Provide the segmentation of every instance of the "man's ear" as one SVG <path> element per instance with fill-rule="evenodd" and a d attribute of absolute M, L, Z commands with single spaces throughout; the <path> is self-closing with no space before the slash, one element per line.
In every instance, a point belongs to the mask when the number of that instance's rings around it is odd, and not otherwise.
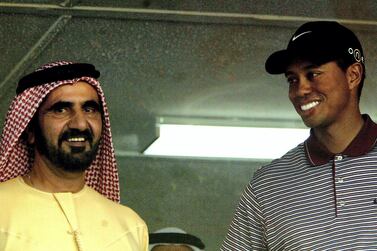
<path fill-rule="evenodd" d="M 26 141 L 29 145 L 33 145 L 35 142 L 35 131 L 38 121 L 37 116 L 34 116 L 29 123 L 23 134 L 25 135 L 25 139 Z"/>
<path fill-rule="evenodd" d="M 35 143 L 35 139 L 34 126 L 29 125 L 26 130 L 25 129 L 27 143 L 30 145 L 33 145 Z"/>
<path fill-rule="evenodd" d="M 347 68 L 346 74 L 348 82 L 349 88 L 351 90 L 358 87 L 358 86 L 361 82 L 363 74 L 363 68 L 361 64 L 362 63 L 354 63 Z"/>

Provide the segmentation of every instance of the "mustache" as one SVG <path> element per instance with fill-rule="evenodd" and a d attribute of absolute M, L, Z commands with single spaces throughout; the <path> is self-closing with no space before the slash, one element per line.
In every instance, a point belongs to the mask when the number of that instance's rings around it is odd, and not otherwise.
<path fill-rule="evenodd" d="M 88 129 L 83 130 L 83 131 L 76 129 L 68 129 L 61 134 L 59 138 L 58 144 L 61 145 L 64 140 L 68 140 L 69 138 L 80 137 L 85 138 L 83 139 L 87 140 L 91 145 L 93 141 L 93 133 Z"/>

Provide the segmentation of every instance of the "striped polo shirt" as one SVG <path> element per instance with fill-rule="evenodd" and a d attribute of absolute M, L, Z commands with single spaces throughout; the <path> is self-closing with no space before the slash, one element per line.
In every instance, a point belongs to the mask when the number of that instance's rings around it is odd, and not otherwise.
<path fill-rule="evenodd" d="M 377 148 L 376 144 L 377 134 L 377 126 L 368 115 L 363 115 L 365 122 L 363 128 L 343 153 L 331 154 L 315 137 L 312 132 L 308 139 L 278 159 L 259 169 L 245 189 L 242 195 L 226 237 L 220 250 L 332 250 L 377 250 Z"/>

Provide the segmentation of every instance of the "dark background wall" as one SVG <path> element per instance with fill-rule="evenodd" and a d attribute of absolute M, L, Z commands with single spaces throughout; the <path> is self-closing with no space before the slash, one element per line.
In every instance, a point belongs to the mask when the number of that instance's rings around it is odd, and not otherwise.
<path fill-rule="evenodd" d="M 267 75 L 264 69 L 265 58 L 273 51 L 284 48 L 292 33 L 304 22 L 318 19 L 337 20 L 355 31 L 364 46 L 367 65 L 367 77 L 361 102 L 362 110 L 375 118 L 376 97 L 377 5 L 376 0 L 325 0 L 321 1 L 267 0 L 224 0 L 189 1 L 135 0 L 131 1 L 23 0 L 0 1 L 0 123 L 4 120 L 10 101 L 14 95 L 17 81 L 24 74 L 32 71 L 41 64 L 57 60 L 66 60 L 93 63 L 101 72 L 101 82 L 108 102 L 121 181 L 122 202 L 134 209 L 145 219 L 151 231 L 170 226 L 179 227 L 202 238 L 209 251 L 218 250 L 226 232 L 241 193 L 256 169 L 268 162 L 264 160 L 206 159 L 178 157 L 147 157 L 141 152 L 157 138 L 155 125 L 158 118 L 186 124 L 248 125 L 290 127 L 304 127 L 287 98 L 287 88 L 283 77 Z"/>
<path fill-rule="evenodd" d="M 208 248 L 205 250 L 218 250 L 221 242 L 225 235 L 242 191 L 254 172 L 262 163 L 247 161 L 241 161 L 169 158 L 130 157 L 118 157 L 122 188 L 122 202 L 136 210 L 146 221 L 152 231 L 168 226 L 178 226 L 201 238 Z"/>

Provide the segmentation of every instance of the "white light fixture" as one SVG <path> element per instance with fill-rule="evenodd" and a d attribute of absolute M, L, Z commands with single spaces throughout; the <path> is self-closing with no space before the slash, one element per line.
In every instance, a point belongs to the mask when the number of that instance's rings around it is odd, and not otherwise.
<path fill-rule="evenodd" d="M 159 138 L 144 151 L 144 155 L 175 156 L 204 157 L 232 158 L 269 159 L 273 159 L 281 156 L 289 150 L 305 140 L 309 135 L 309 129 L 277 128 L 247 127 L 208 126 L 196 125 L 163 124 L 159 124 Z"/>

